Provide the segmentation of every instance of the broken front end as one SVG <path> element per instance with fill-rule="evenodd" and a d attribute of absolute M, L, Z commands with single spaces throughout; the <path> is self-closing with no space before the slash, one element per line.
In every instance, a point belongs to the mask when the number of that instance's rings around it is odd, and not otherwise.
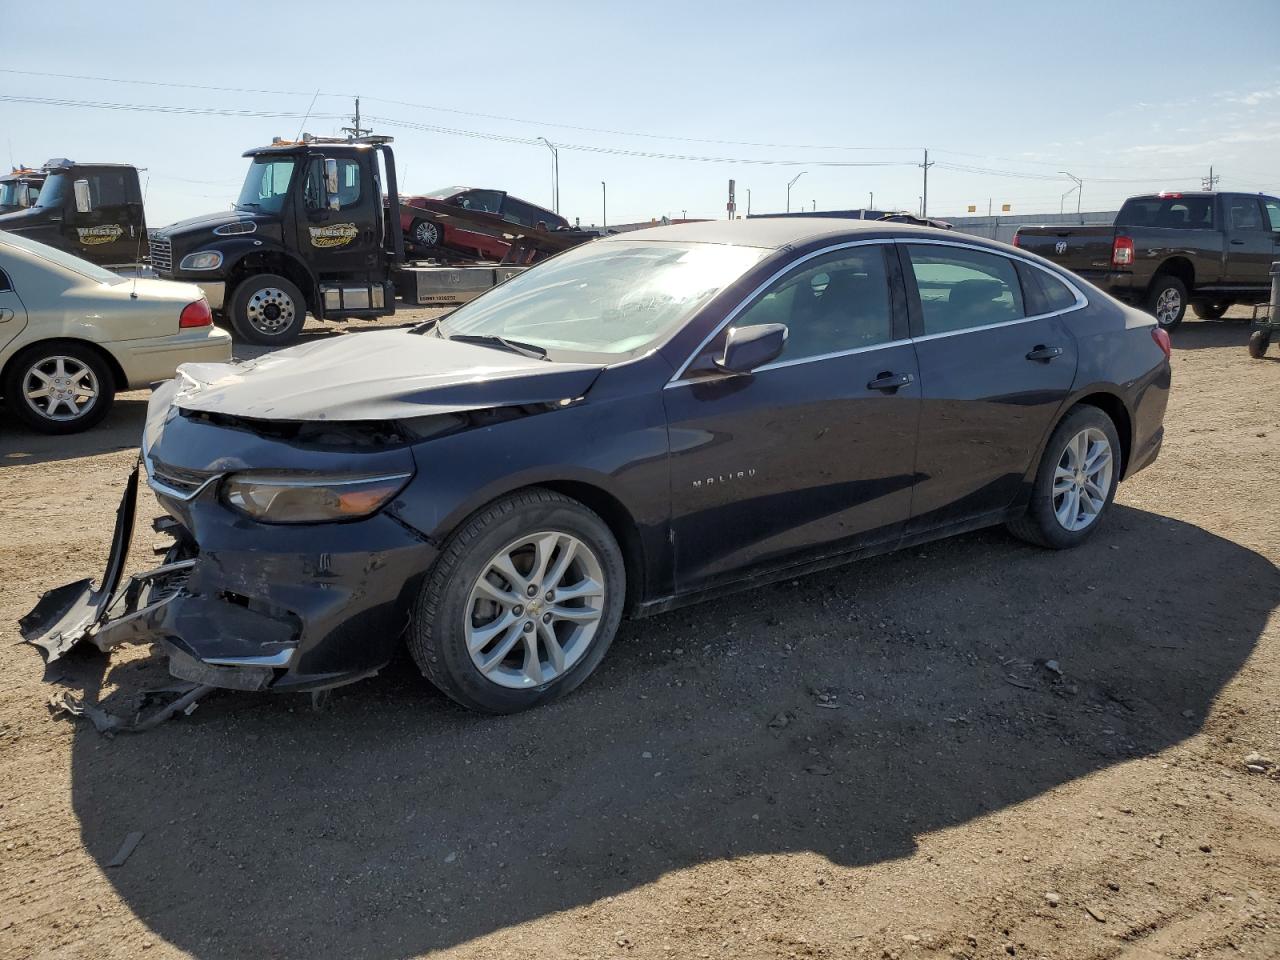
<path fill-rule="evenodd" d="M 118 511 L 109 559 L 99 587 L 84 579 L 49 591 L 20 623 L 22 636 L 54 661 L 78 644 L 89 643 L 104 651 L 123 643 L 161 643 L 174 676 L 200 685 L 242 690 L 320 690 L 377 673 L 393 656 L 423 573 L 430 568 L 438 552 L 432 540 L 387 510 L 416 472 L 411 440 L 390 423 L 270 423 L 183 409 L 172 402 L 178 385 L 172 381 L 156 391 L 149 407 L 140 460 L 128 480 Z M 173 538 L 158 568 L 124 577 L 134 526 L 141 471 L 165 514 L 154 529 Z"/>

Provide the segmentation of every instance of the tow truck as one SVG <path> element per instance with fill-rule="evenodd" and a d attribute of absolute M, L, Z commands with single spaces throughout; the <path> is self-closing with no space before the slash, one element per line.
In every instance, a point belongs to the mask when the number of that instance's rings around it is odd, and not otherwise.
<path fill-rule="evenodd" d="M 13 167 L 8 175 L 0 176 L 0 215 L 28 208 L 34 204 L 45 179 L 45 173 L 41 170 L 24 167 Z"/>
<path fill-rule="evenodd" d="M 149 233 L 151 266 L 160 277 L 199 284 L 216 316 L 226 321 L 241 340 L 257 344 L 280 345 L 296 341 L 308 312 L 320 320 L 383 316 L 395 313 L 397 295 L 414 306 L 462 303 L 526 268 L 531 261 L 583 242 L 576 234 L 539 230 L 485 212 L 456 208 L 440 214 L 497 231 L 511 242 L 504 261 L 463 266 L 411 261 L 406 256 L 395 160 L 390 137 L 324 138 L 304 134 L 301 140 L 274 139 L 271 144 L 244 152 L 249 163 L 244 184 L 232 211 L 192 218 Z"/>
<path fill-rule="evenodd" d="M 105 267 L 131 267 L 147 256 L 146 226 L 137 167 L 126 164 L 80 163 L 64 158 L 50 159 L 40 171 L 14 171 L 15 182 L 26 180 L 28 186 L 27 205 L 19 202 L 16 208 L 0 216 L 0 230 L 16 233 L 65 251 Z M 33 202 L 29 192 L 33 174 L 42 181 Z"/>

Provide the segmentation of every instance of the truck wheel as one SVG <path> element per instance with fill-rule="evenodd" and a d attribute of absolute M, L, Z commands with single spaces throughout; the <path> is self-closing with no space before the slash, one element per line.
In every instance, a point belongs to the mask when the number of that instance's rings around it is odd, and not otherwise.
<path fill-rule="evenodd" d="M 48 434 L 68 434 L 83 431 L 97 424 L 106 416 L 114 400 L 114 377 L 105 360 L 95 349 L 73 341 L 48 341 L 25 349 L 10 363 L 5 376 L 4 393 L 11 408 L 21 420 L 34 430 Z"/>
<path fill-rule="evenodd" d="M 413 223 L 411 230 L 411 238 L 416 245 L 426 248 L 431 248 L 439 246 L 442 238 L 439 224 L 431 220 L 418 220 Z"/>
<path fill-rule="evenodd" d="M 1230 300 L 1210 302 L 1198 301 L 1192 303 L 1192 308 L 1198 318 L 1206 320 L 1219 320 L 1233 304 Z"/>
<path fill-rule="evenodd" d="M 1271 339 L 1270 331 L 1256 330 L 1251 334 L 1248 344 L 1248 351 L 1250 356 L 1255 359 L 1262 359 L 1270 345 Z"/>
<path fill-rule="evenodd" d="M 1173 330 L 1183 321 L 1187 303 L 1187 293 L 1185 285 L 1180 279 L 1172 275 L 1161 275 L 1154 280 L 1149 291 L 1147 301 L 1148 311 L 1155 316 L 1160 327 L 1166 330 Z"/>
<path fill-rule="evenodd" d="M 261 274 L 246 278 L 237 287 L 231 301 L 229 313 L 232 327 L 238 338 L 245 342 L 263 345 L 278 346 L 293 342 L 299 335 L 305 322 L 306 304 L 300 290 L 289 280 L 279 275 Z"/>

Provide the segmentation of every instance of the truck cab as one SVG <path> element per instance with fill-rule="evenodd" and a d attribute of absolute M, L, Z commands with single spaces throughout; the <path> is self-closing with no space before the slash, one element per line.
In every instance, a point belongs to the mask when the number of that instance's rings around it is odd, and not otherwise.
<path fill-rule="evenodd" d="M 0 177 L 0 215 L 26 209 L 34 205 L 46 175 L 42 171 L 23 167 L 14 167 L 9 175 Z"/>
<path fill-rule="evenodd" d="M 242 340 L 263 344 L 281 344 L 295 340 L 309 311 L 319 320 L 393 314 L 395 305 L 392 269 L 405 258 L 397 216 L 389 217 L 383 202 L 384 183 L 388 188 L 391 210 L 398 210 L 394 162 L 387 137 L 342 140 L 305 137 L 300 141 L 280 141 L 245 152 L 248 164 L 242 189 L 231 211 L 178 222 L 150 233 L 151 263 L 161 277 L 199 283 L 216 314 L 225 318 Z"/>
<path fill-rule="evenodd" d="M 41 172 L 44 179 L 33 202 L 0 216 L 0 228 L 52 246 L 105 267 L 121 267 L 135 264 L 147 253 L 145 219 L 137 169 L 131 165 L 78 163 L 67 159 L 54 159 L 47 162 Z"/>

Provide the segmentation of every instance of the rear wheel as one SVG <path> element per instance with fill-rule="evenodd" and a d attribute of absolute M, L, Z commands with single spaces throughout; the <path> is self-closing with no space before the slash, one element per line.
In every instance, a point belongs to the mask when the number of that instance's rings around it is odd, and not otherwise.
<path fill-rule="evenodd" d="M 1248 351 L 1250 356 L 1255 359 L 1262 359 L 1270 345 L 1271 341 L 1271 332 L 1262 330 L 1255 330 L 1251 334 L 1248 344 Z"/>
<path fill-rule="evenodd" d="M 1056 549 L 1073 547 L 1084 541 L 1097 527 L 1114 497 L 1122 466 L 1118 434 L 1110 418 L 1096 407 L 1082 405 L 1070 411 L 1053 433 L 1047 445 L 1034 482 L 1031 500 L 1025 515 L 1009 523 L 1009 529 L 1020 538 L 1041 546 Z"/>
<path fill-rule="evenodd" d="M 413 223 L 411 231 L 411 237 L 414 243 L 421 247 L 432 248 L 440 245 L 442 238 L 442 233 L 439 224 L 431 220 L 418 220 Z"/>
<path fill-rule="evenodd" d="M 259 274 L 247 278 L 240 282 L 232 296 L 229 311 L 231 324 L 238 338 L 245 342 L 263 345 L 279 346 L 290 343 L 297 339 L 305 323 L 306 303 L 301 291 L 285 277 L 271 274 Z"/>
<path fill-rule="evenodd" d="M 1148 311 L 1155 317 L 1159 326 L 1166 330 L 1172 330 L 1182 322 L 1187 304 L 1187 293 L 1185 284 L 1176 276 L 1166 274 L 1155 278 L 1148 293 L 1147 304 Z"/>
<path fill-rule="evenodd" d="M 1229 299 L 1224 301 L 1197 301 L 1192 303 L 1192 308 L 1198 318 L 1206 320 L 1217 320 L 1222 318 L 1225 313 L 1233 304 Z"/>
<path fill-rule="evenodd" d="M 4 393 L 11 408 L 22 421 L 35 430 L 48 434 L 69 434 L 88 429 L 101 421 L 111 408 L 114 398 L 114 379 L 108 364 L 96 350 L 80 343 L 65 341 L 49 341 L 23 350 L 9 365 L 4 385 Z"/>
<path fill-rule="evenodd" d="M 500 499 L 474 515 L 450 538 L 421 590 L 409 635 L 409 648 L 420 669 L 437 687 L 460 704 L 483 713 L 515 713 L 569 693 L 595 670 L 607 650 L 620 622 L 626 586 L 622 554 L 608 526 L 593 512 L 574 500 L 546 490 L 532 489 Z"/>

